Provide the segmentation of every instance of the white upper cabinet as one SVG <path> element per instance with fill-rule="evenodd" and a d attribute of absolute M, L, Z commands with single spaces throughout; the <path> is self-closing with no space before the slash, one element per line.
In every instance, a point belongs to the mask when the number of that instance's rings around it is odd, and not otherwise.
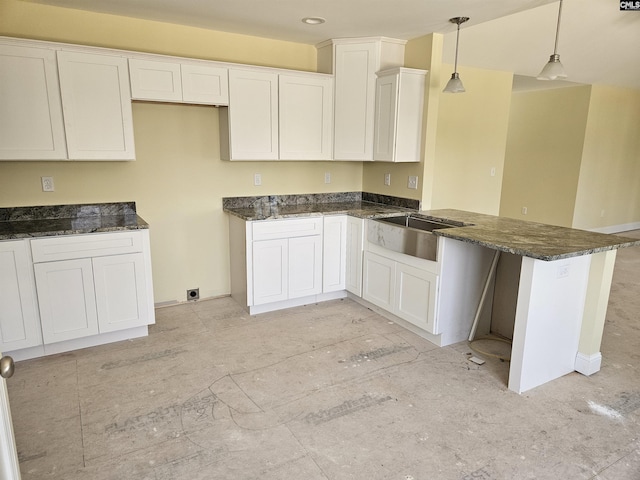
<path fill-rule="evenodd" d="M 67 155 L 55 51 L 50 49 L 10 45 L 0 45 L 0 160 L 51 160 L 66 159 Z"/>
<path fill-rule="evenodd" d="M 222 105 L 228 105 L 229 101 L 228 84 L 228 68 L 201 64 L 187 64 L 183 63 L 181 67 L 183 102 L 188 103 Z"/>
<path fill-rule="evenodd" d="M 181 69 L 179 63 L 136 59 L 129 59 L 129 67 L 132 98 L 136 100 L 164 101 L 169 102 L 182 102 L 182 92 Z"/>
<path fill-rule="evenodd" d="M 230 106 L 220 116 L 221 140 L 221 158 L 232 160 L 277 160 L 279 155 L 278 136 L 278 75 L 274 72 L 238 69 L 230 69 L 229 74 L 229 98 Z"/>
<path fill-rule="evenodd" d="M 401 162 L 419 162 L 421 158 L 422 121 L 423 117 L 424 93 L 426 81 L 426 71 L 406 68 L 397 68 L 378 73 L 376 88 L 375 138 L 374 143 L 374 160 L 378 161 Z"/>
<path fill-rule="evenodd" d="M 332 156 L 333 94 L 333 79 L 329 76 L 313 74 L 314 75 L 279 75 L 279 159 L 284 160 L 330 160 Z"/>
<path fill-rule="evenodd" d="M 229 74 L 229 108 L 221 111 L 220 119 L 221 137 L 221 158 L 231 160 L 330 160 L 332 155 L 332 95 L 333 79 L 329 75 L 310 73 L 295 73 L 279 74 L 278 70 L 244 69 L 230 69 Z"/>
<path fill-rule="evenodd" d="M 333 73 L 335 78 L 334 112 L 334 149 L 333 158 L 336 160 L 373 161 L 376 71 L 404 65 L 404 41 L 378 37 L 334 40 L 321 44 L 318 48 L 318 60 L 319 70 L 328 73 Z"/>
<path fill-rule="evenodd" d="M 176 61 L 162 61 L 161 58 L 150 60 L 135 58 L 129 58 L 129 66 L 132 96 L 133 100 L 141 100 L 218 105 L 228 105 L 228 85 L 227 68 L 205 63 L 188 63 Z"/>
<path fill-rule="evenodd" d="M 135 160 L 135 155 L 131 102 L 127 58 L 114 56 L 61 50 L 57 53 L 68 153 L 69 159 L 86 160 Z"/>

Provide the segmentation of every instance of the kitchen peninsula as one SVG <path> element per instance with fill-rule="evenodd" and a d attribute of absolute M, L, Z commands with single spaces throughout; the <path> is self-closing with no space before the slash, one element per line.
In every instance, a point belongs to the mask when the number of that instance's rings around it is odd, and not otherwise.
<path fill-rule="evenodd" d="M 232 295 L 252 313 L 348 295 L 363 304 L 380 307 L 381 313 L 441 346 L 464 340 L 469 331 L 491 263 L 496 251 L 515 255 L 520 260 L 517 282 L 517 292 L 509 382 L 509 389 L 521 393 L 573 371 L 591 375 L 600 369 L 601 358 L 600 347 L 617 248 L 640 245 L 640 240 L 457 210 L 419 210 L 419 205 L 398 198 L 357 192 L 344 194 L 223 198 L 223 207 L 230 219 Z M 367 225 L 382 217 L 410 215 L 446 223 L 449 228 L 436 229 L 432 233 L 438 237 L 438 258 L 433 262 L 392 252 L 374 265 L 388 265 L 398 278 L 421 278 L 422 282 L 409 285 L 426 287 L 422 293 L 411 287 L 403 294 L 402 286 L 387 284 L 393 304 L 379 303 L 374 295 L 367 296 L 367 256 L 376 260 L 386 253 L 369 241 Z M 269 247 L 267 270 L 283 272 L 276 290 L 279 296 L 258 298 L 252 290 L 268 277 L 253 276 L 262 247 Z M 308 290 L 292 294 L 285 270 L 296 279 L 306 279 L 305 274 L 288 268 L 288 263 L 301 264 L 295 254 L 317 259 L 308 269 L 321 280 L 310 281 Z M 424 323 L 420 326 L 414 310 L 403 308 L 401 300 L 410 305 L 420 302 L 411 296 L 430 297 L 426 306 Z M 347 278 L 333 282 L 334 288 L 324 289 L 323 267 L 335 272 L 339 264 Z M 331 234 L 332 225 L 341 216 L 346 223 L 342 235 Z M 469 282 L 461 289 L 455 282 Z M 297 248 L 305 239 L 308 247 Z M 327 263 L 326 259 L 343 259 Z M 277 232 L 282 226 L 286 232 Z"/>

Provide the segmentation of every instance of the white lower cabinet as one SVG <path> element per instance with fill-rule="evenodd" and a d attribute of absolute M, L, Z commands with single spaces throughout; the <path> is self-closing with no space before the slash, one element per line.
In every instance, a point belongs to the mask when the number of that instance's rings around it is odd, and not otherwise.
<path fill-rule="evenodd" d="M 33 239 L 0 242 L 0 348 L 22 359 L 66 351 L 147 334 L 146 326 L 155 322 L 148 230 L 132 230 L 119 232 L 47 237 Z"/>
<path fill-rule="evenodd" d="M 247 301 L 249 305 L 259 305 L 319 294 L 322 290 L 322 216 L 302 219 L 291 219 L 257 222 L 250 223 L 252 242 L 246 247 L 253 253 L 249 263 L 252 273 L 247 276 L 247 281 L 252 283 L 251 293 Z"/>
<path fill-rule="evenodd" d="M 131 254 L 117 255 L 93 258 L 92 262 L 97 314 L 99 331 L 103 333 L 141 326 L 148 324 L 150 307 L 147 297 L 147 273 L 145 269 L 144 257 L 142 253 L 133 253 Z"/>
<path fill-rule="evenodd" d="M 33 258 L 44 344 L 68 340 L 147 325 L 152 317 L 150 310 L 148 287 L 150 279 L 145 261 L 143 231 L 127 231 L 129 232 L 56 237 L 32 240 Z"/>
<path fill-rule="evenodd" d="M 32 347 L 42 344 L 42 339 L 37 308 L 35 287 L 33 279 L 28 240 L 0 241 L 0 351 L 8 352 L 18 349 Z"/>
<path fill-rule="evenodd" d="M 393 311 L 395 300 L 395 274 L 396 262 L 394 261 L 366 251 L 364 255 L 363 286 L 363 298 L 368 301 L 388 311 Z"/>
<path fill-rule="evenodd" d="M 438 333 L 435 328 L 435 315 L 437 303 L 438 281 L 438 276 L 431 272 L 417 268 L 371 252 L 365 252 L 364 256 L 363 289 L 363 298 L 375 305 L 433 334 Z"/>
<path fill-rule="evenodd" d="M 436 274 L 397 262 L 396 266 L 395 297 L 395 313 L 400 317 L 432 333 L 436 333 L 434 323 L 438 284 L 438 278 Z"/>
<path fill-rule="evenodd" d="M 322 290 L 324 293 L 345 290 L 346 286 L 347 260 L 347 235 L 348 217 L 345 215 L 337 215 L 333 216 L 325 216 L 323 226 L 323 251 L 322 268 L 323 286 Z"/>
<path fill-rule="evenodd" d="M 362 297 L 362 274 L 363 262 L 364 240 L 364 219 L 348 216 L 347 217 L 346 241 L 345 278 L 345 286 L 347 291 L 359 297 Z"/>
<path fill-rule="evenodd" d="M 288 286 L 289 282 L 288 277 L 288 239 L 270 240 L 258 241 L 253 243 L 253 303 L 256 305 L 273 302 L 286 300 L 288 297 Z"/>
<path fill-rule="evenodd" d="M 36 284 L 38 291 L 38 299 L 44 344 L 47 344 L 99 334 L 91 259 L 80 259 L 34 264 Z"/>

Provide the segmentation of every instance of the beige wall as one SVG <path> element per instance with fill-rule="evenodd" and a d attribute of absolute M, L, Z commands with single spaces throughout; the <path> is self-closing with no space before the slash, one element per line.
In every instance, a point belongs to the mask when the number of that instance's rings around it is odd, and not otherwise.
<path fill-rule="evenodd" d="M 570 227 L 572 223 L 585 135 L 585 129 L 591 89 L 590 85 L 541 91 L 514 93 L 511 106 L 500 211 L 500 215 L 534 221 Z M 527 207 L 527 215 L 522 214 L 522 207 Z"/>
<path fill-rule="evenodd" d="M 600 229 L 613 226 L 613 230 L 618 231 L 634 228 L 640 228 L 640 91 L 602 86 L 592 86 L 590 103 L 586 126 L 586 133 L 573 219 L 573 226 L 577 228 L 590 229 Z"/>
<path fill-rule="evenodd" d="M 202 298 L 229 293 L 229 263 L 226 215 L 222 212 L 221 197 L 228 196 L 345 191 L 362 191 L 362 165 L 358 163 L 325 162 L 226 162 L 219 159 L 218 109 L 212 107 L 143 103 L 133 103 L 133 113 L 137 160 L 133 162 L 0 162 L 0 207 L 12 206 L 102 202 L 135 201 L 141 216 L 150 223 L 155 299 L 157 303 L 186 299 L 186 289 L 199 287 Z M 192 56 L 209 56 L 218 59 L 302 69 L 315 69 L 315 49 L 309 46 L 227 34 L 171 25 L 44 6 L 11 0 L 0 0 L 0 35 L 16 36 Z M 54 176 L 56 191 L 48 194 L 41 191 L 40 176 Z M 263 186 L 253 187 L 253 173 L 262 173 Z M 331 172 L 332 184 L 324 185 L 324 172 Z"/>
<path fill-rule="evenodd" d="M 437 120 L 433 193 L 431 208 L 451 208 L 498 215 L 501 193 L 504 157 L 510 106 L 512 77 L 511 73 L 459 67 L 458 70 L 466 90 L 465 94 L 441 94 Z M 450 73 L 441 77 L 440 91 L 444 88 L 454 67 L 445 64 L 442 71 Z M 495 176 L 490 174 L 495 168 Z"/>
<path fill-rule="evenodd" d="M 140 51 L 231 62 L 315 71 L 316 67 L 316 52 L 313 46 L 221 32 L 165 23 L 56 7 L 16 0 L 0 0 L 0 35 Z"/>

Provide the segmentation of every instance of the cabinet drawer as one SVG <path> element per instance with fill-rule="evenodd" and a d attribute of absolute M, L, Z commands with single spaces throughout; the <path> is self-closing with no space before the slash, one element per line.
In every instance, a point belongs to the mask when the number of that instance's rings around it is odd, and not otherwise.
<path fill-rule="evenodd" d="M 115 233 L 91 234 L 72 236 L 58 236 L 31 240 L 32 255 L 34 263 L 111 255 L 142 252 L 142 237 L 141 232 L 133 231 Z"/>
<path fill-rule="evenodd" d="M 320 235 L 322 232 L 323 217 L 310 217 L 312 218 L 263 221 L 253 223 L 253 240 L 262 240 L 299 237 L 315 235 Z"/>

